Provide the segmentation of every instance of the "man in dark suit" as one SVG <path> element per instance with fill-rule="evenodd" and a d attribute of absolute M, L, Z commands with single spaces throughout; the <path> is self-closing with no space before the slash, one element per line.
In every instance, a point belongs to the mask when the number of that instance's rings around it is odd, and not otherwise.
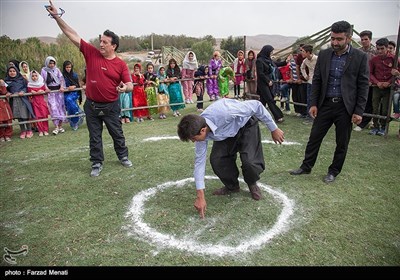
<path fill-rule="evenodd" d="M 290 171 L 291 175 L 309 174 L 315 164 L 322 141 L 332 124 L 335 124 L 336 130 L 336 147 L 333 160 L 323 181 L 329 183 L 335 181 L 336 176 L 340 173 L 345 160 L 352 129 L 352 123 L 359 124 L 362 119 L 362 115 L 367 101 L 369 81 L 369 67 L 367 61 L 367 54 L 351 46 L 352 27 L 348 22 L 344 21 L 335 22 L 331 27 L 331 48 L 320 52 L 318 56 L 313 79 L 312 86 L 311 106 L 309 112 L 314 119 L 303 162 L 299 169 Z"/>

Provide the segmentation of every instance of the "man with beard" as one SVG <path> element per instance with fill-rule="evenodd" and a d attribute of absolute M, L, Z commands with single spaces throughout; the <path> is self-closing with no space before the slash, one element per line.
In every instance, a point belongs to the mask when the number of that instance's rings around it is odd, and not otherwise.
<path fill-rule="evenodd" d="M 290 171 L 291 175 L 309 174 L 315 164 L 322 141 L 325 136 L 332 125 L 335 124 L 336 142 L 336 147 L 333 160 L 323 181 L 326 183 L 330 183 L 334 182 L 336 177 L 341 171 L 345 160 L 352 129 L 352 123 L 357 124 L 361 122 L 367 100 L 369 81 L 369 70 L 367 54 L 351 46 L 352 28 L 348 22 L 344 21 L 340 21 L 334 23 L 331 27 L 331 48 L 324 50 L 319 53 L 314 73 L 312 85 L 312 91 L 309 114 L 314 120 L 309 139 L 305 152 L 305 156 L 302 164 L 299 169 Z"/>

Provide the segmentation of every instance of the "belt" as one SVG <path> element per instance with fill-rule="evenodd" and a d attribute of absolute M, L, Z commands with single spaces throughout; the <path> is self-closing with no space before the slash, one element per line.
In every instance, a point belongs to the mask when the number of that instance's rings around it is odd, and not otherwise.
<path fill-rule="evenodd" d="M 326 98 L 327 101 L 335 103 L 338 103 L 343 101 L 343 98 L 341 97 L 330 97 Z"/>

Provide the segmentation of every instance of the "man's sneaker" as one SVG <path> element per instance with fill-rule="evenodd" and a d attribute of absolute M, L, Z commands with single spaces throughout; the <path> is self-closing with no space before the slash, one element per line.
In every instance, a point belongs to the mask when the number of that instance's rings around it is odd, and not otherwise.
<path fill-rule="evenodd" d="M 362 129 L 360 126 L 357 126 L 353 128 L 353 130 L 358 132 L 363 130 Z"/>
<path fill-rule="evenodd" d="M 122 157 L 124 158 L 120 159 L 121 164 L 125 167 L 131 167 L 133 166 L 132 162 L 127 158 L 129 157 Z"/>
<path fill-rule="evenodd" d="M 261 191 L 257 184 L 253 184 L 248 186 L 252 197 L 255 200 L 260 200 L 262 198 Z"/>
<path fill-rule="evenodd" d="M 377 135 L 377 134 L 379 130 L 378 128 L 373 128 L 369 133 L 369 135 Z"/>
<path fill-rule="evenodd" d="M 101 163 L 97 163 L 92 165 L 92 169 L 90 175 L 91 177 L 95 177 L 99 176 L 102 169 L 102 165 Z"/>
<path fill-rule="evenodd" d="M 385 136 L 385 128 L 382 128 L 378 130 L 376 134 L 376 135 L 381 136 Z"/>

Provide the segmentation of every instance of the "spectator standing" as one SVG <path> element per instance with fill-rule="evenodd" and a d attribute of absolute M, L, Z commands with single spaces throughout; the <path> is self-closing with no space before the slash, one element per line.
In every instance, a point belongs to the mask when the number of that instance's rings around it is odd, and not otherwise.
<path fill-rule="evenodd" d="M 104 158 L 102 138 L 103 122 L 104 122 L 114 142 L 114 149 L 122 165 L 126 167 L 131 167 L 132 163 L 128 158 L 128 149 L 125 144 L 125 138 L 123 134 L 122 125 L 119 117 L 120 113 L 120 109 L 118 97 L 119 93 L 132 91 L 132 84 L 128 68 L 125 62 L 116 56 L 116 51 L 119 45 L 119 38 L 114 32 L 107 30 L 100 36 L 100 49 L 97 49 L 82 39 L 61 17 L 57 12 L 57 9 L 50 0 L 50 6 L 47 10 L 63 32 L 72 42 L 75 46 L 79 47 L 84 56 L 86 64 L 86 100 L 84 107 L 89 134 L 90 142 L 90 160 L 92 164 L 91 176 L 95 177 L 100 175 L 103 165 Z"/>
<path fill-rule="evenodd" d="M 346 156 L 352 129 L 352 123 L 360 124 L 367 99 L 369 71 L 366 54 L 350 45 L 352 34 L 352 27 L 347 21 L 340 21 L 332 24 L 331 29 L 331 48 L 321 51 L 318 57 L 313 77 L 310 115 L 314 120 L 308 142 L 306 147 L 304 160 L 299 169 L 290 171 L 291 175 L 309 174 L 314 166 L 323 139 L 332 125 L 335 124 L 336 142 L 336 147 L 331 165 L 329 166 L 327 175 L 322 179 L 326 183 L 331 183 L 335 181 L 337 175 L 341 172 Z"/>

